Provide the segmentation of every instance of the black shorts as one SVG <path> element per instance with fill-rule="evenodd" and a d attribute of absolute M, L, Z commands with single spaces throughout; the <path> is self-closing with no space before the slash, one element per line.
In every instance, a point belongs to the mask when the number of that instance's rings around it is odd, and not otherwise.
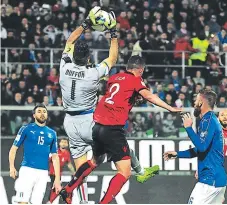
<path fill-rule="evenodd" d="M 104 154 L 106 154 L 111 157 L 111 161 L 116 162 L 122 160 L 130 159 L 130 151 L 128 143 L 126 139 L 126 135 L 125 133 L 124 126 L 115 126 L 103 125 L 96 123 L 95 124 L 92 131 L 93 139 L 93 144 L 92 149 L 93 147 L 93 153 L 95 157 L 98 157 Z"/>

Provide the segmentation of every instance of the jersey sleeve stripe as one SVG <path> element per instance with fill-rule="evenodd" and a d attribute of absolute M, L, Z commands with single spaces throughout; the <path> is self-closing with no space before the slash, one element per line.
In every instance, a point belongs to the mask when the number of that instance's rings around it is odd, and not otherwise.
<path fill-rule="evenodd" d="M 109 68 L 107 69 L 110 69 L 108 64 L 104 61 L 102 62 L 106 64 L 105 65 Z"/>
<path fill-rule="evenodd" d="M 140 92 L 141 90 L 145 90 L 144 89 L 148 90 L 148 88 L 141 88 L 137 91 Z"/>
<path fill-rule="evenodd" d="M 17 135 L 21 135 L 23 132 L 26 127 L 27 129 L 27 125 L 23 125 L 25 126 L 22 126 Z"/>

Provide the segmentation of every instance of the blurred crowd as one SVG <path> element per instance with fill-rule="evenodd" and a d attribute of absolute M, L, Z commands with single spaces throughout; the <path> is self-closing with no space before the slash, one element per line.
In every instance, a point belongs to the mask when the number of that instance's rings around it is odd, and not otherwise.
<path fill-rule="evenodd" d="M 210 87 L 218 93 L 218 101 L 216 106 L 220 108 L 227 107 L 227 79 L 225 75 L 225 52 L 227 52 L 227 0 L 221 0 L 118 0 L 103 0 L 105 6 L 106 1 L 110 3 L 107 9 L 115 11 L 117 18 L 117 27 L 120 49 L 118 64 L 126 64 L 129 57 L 133 54 L 139 54 L 145 58 L 147 66 L 145 70 L 144 77 L 148 87 L 162 99 L 171 105 L 181 107 L 189 107 L 193 105 L 195 95 L 202 87 Z M 34 105 L 40 101 L 48 106 L 62 106 L 62 102 L 59 81 L 59 64 L 66 39 L 83 21 L 92 7 L 99 5 L 99 1 L 89 0 L 39 0 L 35 1 L 21 0 L 2 0 L 1 9 L 1 63 L 7 58 L 9 63 L 7 68 L 4 63 L 1 64 L 1 105 Z M 179 135 L 181 123 L 177 117 L 170 114 L 164 115 L 152 113 L 133 113 L 130 117 L 126 126 L 129 132 L 137 135 L 146 136 L 150 134 L 155 135 Z M 80 37 L 89 44 L 90 49 L 108 49 L 110 44 L 110 34 L 88 30 Z M 7 119 L 14 124 L 11 130 L 16 130 L 19 125 L 29 121 L 24 115 L 18 120 L 17 116 L 7 113 L 2 114 L 2 119 Z M 93 62 L 99 62 L 108 56 L 108 51 L 93 52 L 92 57 Z M 186 78 L 182 79 L 182 51 L 185 51 Z M 124 72 L 124 66 L 116 66 L 111 73 Z M 103 95 L 105 91 L 105 81 L 101 81 L 99 95 Z M 139 106 L 144 107 L 153 106 L 144 100 Z M 8 56 L 5 56 L 4 47 L 12 47 L 8 51 Z M 55 62 L 55 67 L 50 67 L 49 63 L 51 59 Z M 148 65 L 163 65 L 163 67 L 152 67 Z M 51 58 L 50 48 L 54 48 Z M 56 112 L 53 118 L 61 114 Z M 157 52 L 147 52 L 151 50 Z"/>

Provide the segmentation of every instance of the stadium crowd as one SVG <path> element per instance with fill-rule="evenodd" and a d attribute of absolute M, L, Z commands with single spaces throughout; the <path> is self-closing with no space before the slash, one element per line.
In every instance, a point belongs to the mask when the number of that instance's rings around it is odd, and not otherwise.
<path fill-rule="evenodd" d="M 144 74 L 145 81 L 150 89 L 169 104 L 178 106 L 191 107 L 197 92 L 205 86 L 213 88 L 219 95 L 217 107 L 222 108 L 227 106 L 227 78 L 223 67 L 225 61 L 223 52 L 227 52 L 227 2 L 223 0 L 149 0 L 145 1 L 133 0 L 115 0 L 110 2 L 109 9 L 115 11 L 117 18 L 117 27 L 119 38 L 120 52 L 118 64 L 125 64 L 131 54 L 139 54 L 144 57 L 147 65 L 167 65 L 162 68 L 147 67 Z M 49 106 L 62 106 L 61 94 L 59 84 L 59 63 L 64 45 L 71 32 L 82 23 L 91 7 L 99 5 L 99 1 L 87 0 L 45 0 L 29 1 L 3 0 L 1 7 L 1 62 L 5 61 L 4 47 L 10 47 L 8 55 L 9 67 L 5 68 L 5 64 L 1 64 L 1 105 L 34 105 L 40 101 Z M 151 132 L 156 136 L 165 136 L 178 135 L 181 122 L 177 117 L 171 114 L 163 116 L 159 113 L 131 113 L 127 125 L 128 131 L 142 137 L 147 135 Z M 32 120 L 28 115 L 22 115 L 20 111 L 12 113 L 3 112 L 1 116 L 2 120 L 2 134 L 14 134 L 21 125 Z M 86 41 L 91 49 L 109 49 L 110 37 L 108 32 L 104 33 L 88 30 L 80 38 Z M 49 125 L 61 133 L 63 133 L 62 123 L 63 117 L 60 111 L 51 112 Z M 102 50 L 97 53 L 91 51 L 93 61 L 97 60 L 99 62 L 108 56 L 108 52 Z M 185 51 L 186 66 L 186 78 L 182 80 L 181 75 L 182 51 Z M 48 65 L 50 61 L 50 48 L 54 48 L 53 59 L 56 66 L 52 67 Z M 105 92 L 105 80 L 100 83 L 100 96 Z M 112 72 L 124 72 L 125 67 L 117 66 Z M 147 107 L 152 105 L 143 101 L 139 106 Z M 148 50 L 163 51 L 161 52 L 145 52 Z M 35 50 L 43 47 L 43 50 Z M 8 75 L 4 72 L 8 69 Z M 20 48 L 27 48 L 26 51 Z M 52 120 L 56 118 L 61 120 Z"/>

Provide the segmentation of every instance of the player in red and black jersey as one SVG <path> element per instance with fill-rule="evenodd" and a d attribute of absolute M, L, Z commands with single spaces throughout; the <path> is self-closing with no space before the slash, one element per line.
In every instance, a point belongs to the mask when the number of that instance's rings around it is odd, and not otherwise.
<path fill-rule="evenodd" d="M 59 156 L 60 166 L 60 175 L 62 175 L 63 168 L 66 164 L 67 165 L 73 176 L 75 174 L 75 170 L 71 162 L 71 155 L 69 151 L 68 150 L 68 140 L 66 138 L 62 138 L 59 143 L 58 156 Z M 53 188 L 52 190 L 54 180 L 55 180 L 54 168 L 52 160 L 52 158 L 50 155 L 49 162 L 49 174 L 51 181 L 51 188 L 49 196 L 49 200 L 51 200 L 52 197 L 55 196 L 55 192 Z"/>
<path fill-rule="evenodd" d="M 100 203 L 103 204 L 109 204 L 117 194 L 118 194 L 122 187 L 131 175 L 131 167 L 130 150 L 125 135 L 124 126 L 128 118 L 128 114 L 133 106 L 134 98 L 138 95 L 140 95 L 148 101 L 172 112 L 181 112 L 181 109 L 171 107 L 163 101 L 156 95 L 151 93 L 146 86 L 141 77 L 144 71 L 145 63 L 143 59 L 139 56 L 133 56 L 128 60 L 127 72 L 114 75 L 108 80 L 108 91 L 98 104 L 94 116 L 95 124 L 93 128 L 93 159 L 88 161 L 82 165 L 77 171 L 74 178 L 62 189 L 61 194 L 62 198 L 67 202 L 68 197 L 70 197 L 73 190 L 81 184 L 82 180 L 92 172 L 102 161 L 104 154 L 108 154 L 115 163 L 118 172 L 111 180 L 108 189 Z"/>

